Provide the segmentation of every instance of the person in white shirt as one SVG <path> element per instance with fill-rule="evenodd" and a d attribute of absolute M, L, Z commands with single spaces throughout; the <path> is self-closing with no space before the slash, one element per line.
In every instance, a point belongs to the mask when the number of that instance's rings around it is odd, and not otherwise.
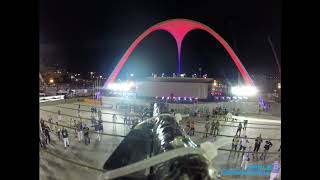
<path fill-rule="evenodd" d="M 246 152 L 243 156 L 242 162 L 241 165 L 241 169 L 246 170 L 248 166 L 248 164 L 250 160 L 251 151 L 252 147 L 250 145 L 248 149 Z"/>
<path fill-rule="evenodd" d="M 277 180 L 280 176 L 281 168 L 281 164 L 279 160 L 275 160 L 272 165 L 272 170 L 270 174 L 270 180 L 273 180 L 277 178 Z"/>
<path fill-rule="evenodd" d="M 241 138 L 240 143 L 240 148 L 239 150 L 240 152 L 243 148 L 243 151 L 245 151 L 247 146 L 247 143 L 249 143 L 248 139 L 247 141 L 247 136 L 243 136 L 245 137 Z"/>

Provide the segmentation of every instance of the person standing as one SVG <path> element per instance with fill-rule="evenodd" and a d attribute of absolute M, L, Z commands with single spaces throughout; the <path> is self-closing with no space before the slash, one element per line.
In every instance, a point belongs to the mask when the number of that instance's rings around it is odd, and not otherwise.
<path fill-rule="evenodd" d="M 191 127 L 191 123 L 190 119 L 188 119 L 186 125 L 186 131 L 188 135 L 190 135 Z"/>
<path fill-rule="evenodd" d="M 240 121 L 238 127 L 238 128 L 236 132 L 236 136 L 239 131 L 239 137 L 241 134 L 242 125 Z"/>
<path fill-rule="evenodd" d="M 79 102 L 78 106 L 78 110 L 80 110 L 80 106 L 81 107 Z"/>
<path fill-rule="evenodd" d="M 191 128 L 192 136 L 194 136 L 195 128 L 195 121 L 193 120 L 191 120 Z"/>
<path fill-rule="evenodd" d="M 83 131 L 84 135 L 85 145 L 86 145 L 90 144 L 89 131 L 89 129 L 85 123 L 84 126 Z"/>
<path fill-rule="evenodd" d="M 91 118 L 93 116 L 94 112 L 94 107 L 92 105 L 91 110 Z"/>
<path fill-rule="evenodd" d="M 280 177 L 281 168 L 281 164 L 279 160 L 275 160 L 272 165 L 272 170 L 270 174 L 270 180 L 272 180 L 279 179 Z"/>
<path fill-rule="evenodd" d="M 50 133 L 50 128 L 47 126 L 45 126 L 44 131 L 45 137 L 46 135 L 47 144 L 50 144 L 51 138 L 50 139 L 50 135 L 49 131 Z"/>
<path fill-rule="evenodd" d="M 102 120 L 99 120 L 99 131 L 101 135 L 103 132 L 103 124 Z"/>
<path fill-rule="evenodd" d="M 240 139 L 241 138 L 237 135 L 235 135 L 232 141 L 232 150 L 235 149 L 233 150 L 237 151 L 237 147 L 239 143 Z"/>
<path fill-rule="evenodd" d="M 45 124 L 43 118 L 41 118 L 40 121 L 41 131 L 43 132 L 45 128 Z"/>
<path fill-rule="evenodd" d="M 51 115 L 50 115 L 48 120 L 50 129 L 52 130 L 53 128 L 53 123 Z"/>
<path fill-rule="evenodd" d="M 98 120 L 101 120 L 102 118 L 102 112 L 100 108 L 98 111 Z"/>
<path fill-rule="evenodd" d="M 97 123 L 95 125 L 95 131 L 97 135 L 96 137 L 98 140 L 99 142 L 100 140 L 100 125 L 101 124 Z"/>
<path fill-rule="evenodd" d="M 61 129 L 57 121 L 56 124 L 54 131 L 55 131 L 57 135 L 59 140 L 61 140 L 61 136 L 60 135 Z"/>
<path fill-rule="evenodd" d="M 95 127 L 96 123 L 96 120 L 94 116 L 92 116 L 91 119 L 91 127 Z"/>
<path fill-rule="evenodd" d="M 234 115 L 239 116 L 240 112 L 240 108 L 237 108 L 236 114 Z"/>
<path fill-rule="evenodd" d="M 210 123 L 208 119 L 207 119 L 205 123 L 205 133 L 203 137 L 208 137 L 208 132 L 210 127 Z"/>
<path fill-rule="evenodd" d="M 265 143 L 264 150 L 260 157 L 261 160 L 265 160 L 267 155 L 268 151 L 272 145 L 271 141 L 270 140 L 272 139 L 269 138 Z"/>
<path fill-rule="evenodd" d="M 124 120 L 124 124 L 128 124 L 127 115 L 125 115 Z"/>
<path fill-rule="evenodd" d="M 77 136 L 77 123 L 75 119 L 74 119 L 71 125 L 72 128 L 74 128 L 74 132 L 76 138 Z"/>
<path fill-rule="evenodd" d="M 79 108 L 78 111 L 78 118 L 81 118 L 81 112 Z"/>
<path fill-rule="evenodd" d="M 246 127 L 247 127 L 248 120 L 244 120 L 244 123 L 243 130 L 246 131 Z"/>
<path fill-rule="evenodd" d="M 214 128 L 215 126 L 214 132 L 214 136 L 217 136 L 219 133 L 219 128 L 220 124 L 218 118 L 215 123 L 215 124 Z"/>
<path fill-rule="evenodd" d="M 47 144 L 47 140 L 45 139 L 47 139 L 44 133 L 45 132 L 40 132 L 40 146 L 45 149 L 47 149 L 46 144 Z"/>
<path fill-rule="evenodd" d="M 69 148 L 70 143 L 69 145 L 68 132 L 66 129 L 67 128 L 63 128 L 62 132 L 62 136 L 64 141 L 64 144 L 65 150 L 68 145 Z"/>
<path fill-rule="evenodd" d="M 248 143 L 249 143 L 248 138 L 247 140 L 247 136 L 243 136 L 245 137 L 241 138 L 240 142 L 240 146 L 239 150 L 240 152 L 243 148 L 243 151 L 245 151 Z"/>
<path fill-rule="evenodd" d="M 260 146 L 262 142 L 261 133 L 255 140 L 254 152 L 257 153 L 259 150 Z"/>
<path fill-rule="evenodd" d="M 214 136 L 213 132 L 215 128 L 215 122 L 216 121 L 212 120 L 210 130 L 210 134 Z"/>
<path fill-rule="evenodd" d="M 241 169 L 246 170 L 248 166 L 248 164 L 250 160 L 250 156 L 251 152 L 250 152 L 252 147 L 250 145 L 248 149 L 243 156 L 242 162 L 241 165 Z"/>
<path fill-rule="evenodd" d="M 62 121 L 61 112 L 59 108 L 58 113 L 58 121 L 62 122 L 60 121 Z"/>
<path fill-rule="evenodd" d="M 80 120 L 77 125 L 78 140 L 80 142 L 83 138 L 83 125 L 81 120 Z"/>
<path fill-rule="evenodd" d="M 113 114 L 112 118 L 113 120 L 113 131 L 117 130 L 116 129 L 116 123 L 117 119 L 116 114 Z"/>

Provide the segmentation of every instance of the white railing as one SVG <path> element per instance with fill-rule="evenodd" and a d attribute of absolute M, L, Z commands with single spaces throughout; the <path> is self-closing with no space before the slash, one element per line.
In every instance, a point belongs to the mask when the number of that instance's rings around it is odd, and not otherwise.
<path fill-rule="evenodd" d="M 40 103 L 45 102 L 53 101 L 62 100 L 64 99 L 64 95 L 57 95 L 59 96 L 54 96 L 40 97 L 39 98 Z"/>

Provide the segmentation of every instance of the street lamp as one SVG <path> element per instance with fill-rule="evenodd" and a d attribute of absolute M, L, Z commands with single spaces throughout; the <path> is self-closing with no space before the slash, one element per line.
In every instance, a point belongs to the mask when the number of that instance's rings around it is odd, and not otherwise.
<path fill-rule="evenodd" d="M 281 83 L 278 83 L 278 89 L 281 89 Z"/>
<path fill-rule="evenodd" d="M 51 83 L 54 83 L 54 80 L 52 78 L 48 81 Z"/>

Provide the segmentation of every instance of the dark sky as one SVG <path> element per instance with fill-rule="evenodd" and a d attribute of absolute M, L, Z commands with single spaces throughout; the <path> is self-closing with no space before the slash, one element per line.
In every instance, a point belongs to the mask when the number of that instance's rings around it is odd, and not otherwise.
<path fill-rule="evenodd" d="M 162 21 L 174 18 L 184 18 L 194 20 L 205 24 L 213 29 L 223 37 L 235 51 L 249 73 L 253 73 L 277 75 L 277 66 L 267 39 L 269 34 L 273 42 L 278 56 L 281 60 L 281 0 L 262 0 L 244 1 L 228 0 L 218 1 L 214 0 L 200 1 L 149 1 L 124 1 L 120 0 L 108 1 L 104 0 L 96 1 L 56 1 L 40 0 L 40 60 L 45 59 L 50 63 L 62 63 L 68 66 L 71 70 L 80 72 L 97 71 L 109 74 L 113 69 L 124 53 L 134 40 L 149 27 Z M 222 46 L 206 32 L 199 30 L 190 32 L 183 41 L 181 54 L 182 72 L 189 73 L 197 73 L 199 65 L 209 76 L 233 78 L 237 76 L 237 69 Z M 121 74 L 134 73 L 139 76 L 149 75 L 153 72 L 159 74 L 163 72 L 172 74 L 177 71 L 177 49 L 174 39 L 167 32 L 159 31 L 153 33 L 142 42 L 131 55 Z"/>

